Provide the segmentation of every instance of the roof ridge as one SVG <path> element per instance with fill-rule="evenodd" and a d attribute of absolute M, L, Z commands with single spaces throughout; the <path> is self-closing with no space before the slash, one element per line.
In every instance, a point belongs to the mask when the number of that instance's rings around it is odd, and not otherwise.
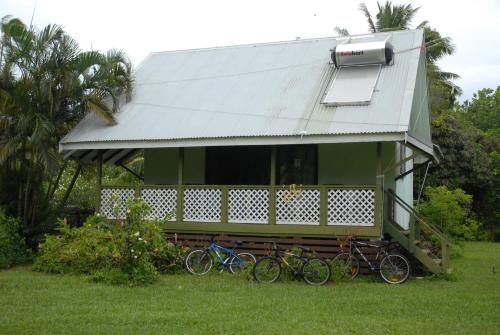
<path fill-rule="evenodd" d="M 244 47 L 266 46 L 270 46 L 283 44 L 308 43 L 317 41 L 321 41 L 330 39 L 334 40 L 341 39 L 345 39 L 346 37 L 337 35 L 336 36 L 316 37 L 306 38 L 302 39 L 286 40 L 266 42 L 262 42 L 246 43 L 230 45 L 225 45 L 209 47 L 191 48 L 171 50 L 157 51 L 150 52 L 148 55 L 166 54 L 199 51 L 206 51 L 222 49 Z M 391 31 L 372 33 L 371 32 L 351 35 L 348 37 L 353 37 L 357 38 L 381 35 L 388 35 L 413 32 L 420 29 L 411 29 L 409 30 L 405 30 Z"/>

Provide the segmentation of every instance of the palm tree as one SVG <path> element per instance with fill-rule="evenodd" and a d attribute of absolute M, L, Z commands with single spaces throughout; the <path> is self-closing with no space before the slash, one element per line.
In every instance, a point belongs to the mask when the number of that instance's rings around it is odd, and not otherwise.
<path fill-rule="evenodd" d="M 43 188 L 52 178 L 60 161 L 57 150 L 58 142 L 76 122 L 89 112 L 94 113 L 105 122 L 110 124 L 114 122 L 113 113 L 117 111 L 122 97 L 130 98 L 133 84 L 131 63 L 122 51 L 112 50 L 105 54 L 96 51 L 82 52 L 75 40 L 68 36 L 60 26 L 50 24 L 41 30 L 25 26 L 20 20 L 6 17 L 1 21 L 0 58 L 0 165 L 1 169 L 0 184 L 2 188 L 1 203 L 18 204 L 9 210 L 24 220 L 25 226 L 34 225 L 38 207 L 44 207 L 42 193 Z M 9 181 L 18 178 L 14 185 Z"/>
<path fill-rule="evenodd" d="M 374 33 L 379 32 L 395 30 L 405 30 L 410 29 L 411 22 L 418 11 L 421 7 L 413 8 L 412 4 L 402 5 L 393 5 L 391 1 L 387 1 L 383 6 L 377 3 L 378 11 L 375 22 L 365 3 L 360 3 L 359 8 L 364 14 L 368 22 L 370 31 Z"/>
<path fill-rule="evenodd" d="M 460 77 L 456 74 L 442 71 L 437 65 L 437 61 L 443 57 L 454 53 L 455 48 L 451 38 L 442 36 L 438 31 L 430 27 L 428 21 L 423 21 L 415 27 L 424 30 L 424 39 L 426 50 L 428 80 L 431 88 L 432 104 L 431 108 L 435 115 L 441 110 L 450 106 L 462 91 L 458 86 L 452 82 Z M 387 31 L 411 29 L 412 22 L 421 7 L 415 7 L 411 4 L 394 5 L 390 0 L 383 4 L 377 3 L 378 11 L 374 18 L 364 2 L 359 5 L 359 10 L 363 13 L 367 20 L 369 30 L 374 33 Z M 340 30 L 336 28 L 337 32 Z"/>

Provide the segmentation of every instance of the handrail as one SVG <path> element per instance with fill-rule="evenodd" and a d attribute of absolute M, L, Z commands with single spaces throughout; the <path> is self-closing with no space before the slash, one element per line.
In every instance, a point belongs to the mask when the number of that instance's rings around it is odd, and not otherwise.
<path fill-rule="evenodd" d="M 331 205 L 330 192 L 341 191 L 365 191 L 374 192 L 375 186 L 371 185 L 330 185 L 275 185 L 185 185 L 181 184 L 163 185 L 103 185 L 99 190 L 105 194 L 104 198 L 100 199 L 100 203 L 104 208 L 110 193 L 118 193 L 121 197 L 145 197 L 146 201 L 151 205 L 154 211 L 163 211 L 166 207 L 175 209 L 175 219 L 178 225 L 187 222 L 205 222 L 226 224 L 231 223 L 244 223 L 267 224 L 274 227 L 278 224 L 297 224 L 313 226 L 319 226 L 318 230 L 327 230 L 340 227 L 346 227 L 350 225 L 360 227 L 363 223 L 358 224 L 357 221 L 341 223 L 331 222 L 329 218 L 336 219 L 334 213 L 353 210 L 353 206 L 363 206 L 368 203 L 372 205 L 379 200 L 370 193 L 359 193 L 349 207 L 338 203 Z M 197 212 L 199 200 L 216 216 L 206 215 L 206 221 L 201 216 L 194 221 L 184 216 L 186 213 Z M 314 206 L 287 206 L 288 192 L 294 195 L 294 191 L 306 192 L 297 197 L 297 203 L 303 199 L 314 202 Z M 247 193 L 239 190 L 252 190 L 258 193 L 250 193 L 254 198 L 259 200 L 257 206 L 260 210 L 255 210 L 256 202 L 248 201 Z M 168 202 L 163 202 L 155 190 L 170 190 L 166 195 Z M 202 199 L 205 191 L 211 190 L 217 191 L 209 197 L 210 203 Z M 200 190 L 200 195 L 195 194 L 192 190 Z M 250 214 L 246 212 L 255 212 L 256 214 Z M 301 220 L 295 220 L 295 216 Z M 277 212 L 278 204 L 280 210 Z"/>
<path fill-rule="evenodd" d="M 445 233 L 443 232 L 437 227 L 424 220 L 416 210 L 408 205 L 405 201 L 395 194 L 393 190 L 389 189 L 387 191 L 392 198 L 404 209 L 422 224 L 424 225 L 437 235 L 448 243 L 449 243 L 449 240 Z"/>
<path fill-rule="evenodd" d="M 226 187 L 230 189 L 233 188 L 243 189 L 252 188 L 257 188 L 268 189 L 272 187 L 271 185 L 236 185 L 198 184 L 182 184 L 181 187 L 184 188 L 219 188 Z M 340 185 L 332 184 L 310 185 L 302 185 L 296 184 L 296 188 L 312 189 L 324 187 L 328 189 L 374 189 L 377 187 L 374 185 L 367 185 L 363 184 L 357 185 Z M 177 184 L 161 184 L 157 185 L 151 184 L 142 184 L 140 185 L 102 185 L 101 188 L 177 188 L 180 186 Z M 272 185 L 276 188 L 285 188 L 291 186 L 288 184 L 279 184 L 275 185 Z"/>

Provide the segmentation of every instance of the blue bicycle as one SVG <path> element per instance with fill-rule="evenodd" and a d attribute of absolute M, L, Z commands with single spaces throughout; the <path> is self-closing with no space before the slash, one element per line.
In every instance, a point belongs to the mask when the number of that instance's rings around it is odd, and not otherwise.
<path fill-rule="evenodd" d="M 190 252 L 186 257 L 184 262 L 186 270 L 193 275 L 204 275 L 210 272 L 214 266 L 214 262 L 220 265 L 221 271 L 228 269 L 232 273 L 240 273 L 248 268 L 252 268 L 256 261 L 255 256 L 250 253 L 238 253 L 234 250 L 236 246 L 240 246 L 244 243 L 241 241 L 235 241 L 235 246 L 231 249 L 227 248 L 216 243 L 214 234 L 210 241 L 210 245 L 205 249 L 197 249 Z"/>

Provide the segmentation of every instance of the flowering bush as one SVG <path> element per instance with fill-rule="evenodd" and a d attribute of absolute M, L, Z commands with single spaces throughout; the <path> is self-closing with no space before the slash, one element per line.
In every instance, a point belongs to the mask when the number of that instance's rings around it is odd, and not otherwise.
<path fill-rule="evenodd" d="M 181 246 L 166 242 L 163 232 L 163 221 L 143 220 L 149 210 L 148 206 L 142 199 L 131 199 L 126 202 L 126 218 L 122 220 L 108 220 L 99 216 L 90 216 L 82 227 L 73 228 L 60 221 L 59 236 L 47 235 L 45 241 L 40 247 L 40 254 L 34 263 L 34 269 L 45 272 L 90 274 L 93 281 L 107 282 L 114 284 L 123 284 L 140 285 L 149 284 L 155 281 L 160 273 L 170 273 L 175 272 L 182 268 L 182 260 L 186 250 Z"/>

